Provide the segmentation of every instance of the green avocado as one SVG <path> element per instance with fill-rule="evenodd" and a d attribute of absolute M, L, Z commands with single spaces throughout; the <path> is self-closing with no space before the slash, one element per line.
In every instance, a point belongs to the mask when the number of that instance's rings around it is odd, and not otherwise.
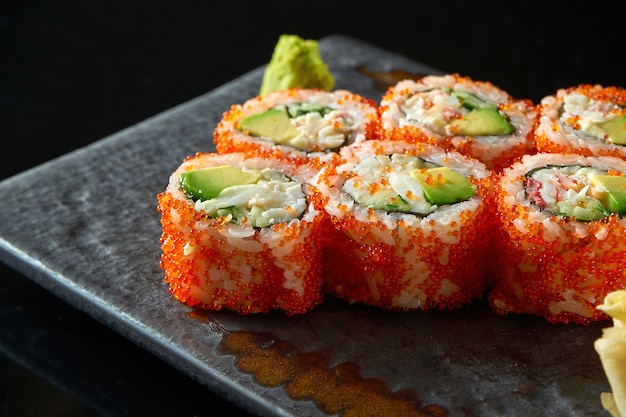
<path fill-rule="evenodd" d="M 300 131 L 292 124 L 288 115 L 285 111 L 278 109 L 271 109 L 243 118 L 239 123 L 240 129 L 247 132 L 253 136 L 268 138 L 277 143 L 283 143 L 299 135 Z"/>
<path fill-rule="evenodd" d="M 497 107 L 496 105 L 483 100 L 478 97 L 472 93 L 466 91 L 460 90 L 452 90 L 451 94 L 458 98 L 463 106 L 464 107 L 471 110 L 481 108 L 491 108 L 496 109 Z"/>
<path fill-rule="evenodd" d="M 375 208 L 382 209 L 388 212 L 410 212 L 411 207 L 400 195 L 396 195 L 396 196 L 381 204 L 380 207 L 372 207 Z"/>
<path fill-rule="evenodd" d="M 626 215 L 626 176 L 621 175 L 617 176 L 613 175 L 597 175 L 591 178 L 592 186 L 604 188 L 608 191 L 601 193 L 600 200 L 606 209 L 621 216 Z"/>
<path fill-rule="evenodd" d="M 216 197 L 226 188 L 239 185 L 256 184 L 261 177 L 261 173 L 254 171 L 243 171 L 239 168 L 227 165 L 218 166 L 192 170 L 181 173 L 180 178 L 180 183 L 182 188 L 189 197 L 195 200 L 208 200 Z"/>
<path fill-rule="evenodd" d="M 598 126 L 602 129 L 609 135 L 609 139 L 612 143 L 620 145 L 626 145 L 626 114 L 621 116 L 601 123 L 600 122 Z"/>
<path fill-rule="evenodd" d="M 515 127 L 494 107 L 482 107 L 471 110 L 460 119 L 455 119 L 450 125 L 457 128 L 452 130 L 457 134 L 461 135 L 472 136 L 503 135 L 511 134 L 515 131 Z"/>
<path fill-rule="evenodd" d="M 361 204 L 369 207 L 375 210 L 384 210 L 388 212 L 406 212 L 410 211 L 410 206 L 401 196 L 390 192 L 377 193 L 373 194 L 366 194 L 359 196 L 357 201 Z"/>
<path fill-rule="evenodd" d="M 441 206 L 441 205 L 452 204 L 466 200 L 475 195 L 475 191 L 469 179 L 453 170 L 447 167 L 434 167 L 436 168 L 419 169 L 415 169 L 410 172 L 411 176 L 419 181 L 423 188 L 426 200 L 431 204 Z"/>

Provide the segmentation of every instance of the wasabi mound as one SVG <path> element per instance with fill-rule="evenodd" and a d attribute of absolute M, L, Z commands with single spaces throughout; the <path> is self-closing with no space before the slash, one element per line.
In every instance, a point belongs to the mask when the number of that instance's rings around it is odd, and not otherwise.
<path fill-rule="evenodd" d="M 330 91 L 334 86 L 334 78 L 322 58 L 317 41 L 308 39 L 303 39 L 296 35 L 280 35 L 271 59 L 264 73 L 260 91 L 260 95 L 296 87 L 303 88 L 319 88 Z"/>

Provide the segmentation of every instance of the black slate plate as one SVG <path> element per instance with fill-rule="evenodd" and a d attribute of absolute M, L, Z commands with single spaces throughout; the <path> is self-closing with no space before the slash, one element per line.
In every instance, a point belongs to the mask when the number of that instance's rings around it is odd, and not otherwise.
<path fill-rule="evenodd" d="M 165 188 L 169 175 L 185 157 L 199 151 L 213 151 L 212 132 L 225 109 L 257 94 L 264 68 L 259 68 L 226 85 L 100 141 L 8 179 L 0 183 L 0 259 L 65 300 L 243 408 L 263 416 L 319 416 L 350 411 L 356 415 L 385 410 L 406 415 L 499 416 L 555 415 L 572 416 L 605 416 L 598 396 L 610 390 L 593 345 L 608 321 L 588 325 L 554 325 L 533 316 L 497 316 L 481 301 L 461 310 L 405 313 L 384 311 L 329 299 L 309 314 L 289 318 L 278 312 L 266 315 L 240 316 L 231 312 L 199 312 L 172 299 L 158 265 L 160 228 L 155 195 Z M 379 101 L 385 76 L 400 73 L 432 73 L 436 70 L 348 37 L 336 35 L 319 40 L 323 56 L 336 78 L 336 85 Z"/>

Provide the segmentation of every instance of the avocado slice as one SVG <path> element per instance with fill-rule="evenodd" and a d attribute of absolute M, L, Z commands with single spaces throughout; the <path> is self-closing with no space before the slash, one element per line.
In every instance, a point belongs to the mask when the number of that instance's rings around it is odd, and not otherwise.
<path fill-rule="evenodd" d="M 612 143 L 620 145 L 626 145 L 626 115 L 623 115 L 616 118 L 597 124 L 602 129 L 609 135 L 609 139 Z"/>
<path fill-rule="evenodd" d="M 370 194 L 365 193 L 359 196 L 356 200 L 361 204 L 376 210 L 384 210 L 390 212 L 406 212 L 410 211 L 410 205 L 399 195 L 391 191 L 387 191 L 385 192 L 381 192 Z"/>
<path fill-rule="evenodd" d="M 502 135 L 507 135 L 515 132 L 515 127 L 494 107 L 482 107 L 471 110 L 460 119 L 456 119 L 451 122 L 452 130 L 457 134 L 471 136 Z"/>
<path fill-rule="evenodd" d="M 497 109 L 497 106 L 494 104 L 483 100 L 478 97 L 474 94 L 466 91 L 460 90 L 454 90 L 450 93 L 460 100 L 462 105 L 466 108 L 471 110 L 475 109 L 484 108 L 490 108 Z"/>
<path fill-rule="evenodd" d="M 606 209 L 621 216 L 626 215 L 626 176 L 622 175 L 596 175 L 591 178 L 591 182 L 593 186 L 600 187 L 608 190 L 600 195 L 600 200 Z"/>
<path fill-rule="evenodd" d="M 217 197 L 223 189 L 237 185 L 256 184 L 261 177 L 261 173 L 254 171 L 243 171 L 239 168 L 228 165 L 222 165 L 183 172 L 180 176 L 180 182 L 181 186 L 187 195 L 194 200 L 208 200 Z"/>
<path fill-rule="evenodd" d="M 434 167 L 436 168 L 419 169 L 415 169 L 410 172 L 411 176 L 419 181 L 423 188 L 426 200 L 431 204 L 441 206 L 441 205 L 452 204 L 466 200 L 475 195 L 475 191 L 469 179 L 453 170 L 447 167 Z"/>
<path fill-rule="evenodd" d="M 397 195 L 393 198 L 392 198 L 384 204 L 380 208 L 388 212 L 411 212 L 411 206 L 399 195 Z"/>
<path fill-rule="evenodd" d="M 244 118 L 240 121 L 239 126 L 241 130 L 249 132 L 250 135 L 267 138 L 277 143 L 283 143 L 299 135 L 300 131 L 292 124 L 288 115 L 285 111 L 273 108 Z"/>

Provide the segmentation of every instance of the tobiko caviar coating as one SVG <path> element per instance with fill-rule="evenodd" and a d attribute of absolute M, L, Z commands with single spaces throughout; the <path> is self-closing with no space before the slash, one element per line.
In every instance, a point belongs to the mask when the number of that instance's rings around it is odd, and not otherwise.
<path fill-rule="evenodd" d="M 613 156 L 626 159 L 626 89 L 613 86 L 604 87 L 600 85 L 583 84 L 567 88 L 559 89 L 553 94 L 544 97 L 538 105 L 539 117 L 535 132 L 536 147 L 539 152 L 564 153 L 573 153 L 588 156 Z"/>
<path fill-rule="evenodd" d="M 505 91 L 486 81 L 479 81 L 457 74 L 429 75 L 417 80 L 403 80 L 390 87 L 384 94 L 380 103 L 380 136 L 386 139 L 435 144 L 446 149 L 454 150 L 483 162 L 489 170 L 499 171 L 523 155 L 534 152 L 533 131 L 537 114 L 535 106 L 530 100 L 513 98 Z"/>
<path fill-rule="evenodd" d="M 611 157 L 590 157 L 541 153 L 525 157 L 505 170 L 493 188 L 496 207 L 493 248 L 496 261 L 492 265 L 496 282 L 488 297 L 491 305 L 497 313 L 533 314 L 545 318 L 551 322 L 588 324 L 593 321 L 607 319 L 606 315 L 596 308 L 608 293 L 626 286 L 626 219 L 619 212 L 619 206 L 609 202 L 624 190 L 623 177 L 626 173 L 626 161 Z M 612 189 L 614 183 L 622 184 Z"/>
<path fill-rule="evenodd" d="M 405 309 L 457 308 L 483 296 L 490 280 L 483 267 L 488 248 L 488 199 L 490 184 L 490 173 L 483 164 L 455 152 L 447 152 L 437 147 L 424 144 L 418 146 L 398 141 L 383 141 L 369 140 L 360 144 L 345 148 L 343 154 L 345 163 L 337 167 L 324 167 L 315 183 L 325 197 L 325 210 L 329 214 L 332 227 L 328 233 L 325 276 L 326 292 L 350 302 L 358 302 L 386 309 Z M 458 202 L 428 201 L 424 191 L 429 187 L 442 186 L 451 180 L 437 171 L 442 167 L 455 173 L 450 177 L 459 182 Z M 436 174 L 427 174 L 433 168 Z M 363 163 L 370 169 L 363 170 Z"/>
<path fill-rule="evenodd" d="M 453 74 L 398 82 L 386 91 L 378 108 L 373 101 L 347 91 L 293 88 L 254 97 L 225 111 L 213 134 L 217 152 L 192 155 L 171 175 L 168 188 L 157 196 L 162 226 L 162 268 L 173 297 L 189 305 L 210 310 L 229 309 L 244 314 L 282 310 L 289 315 L 305 313 L 321 303 L 326 294 L 384 309 L 416 310 L 457 308 L 487 295 L 491 308 L 498 314 L 534 314 L 555 323 L 587 323 L 608 318 L 597 306 L 608 292 L 626 288 L 626 94 L 622 88 L 584 85 L 559 90 L 535 107 L 527 100 L 516 100 L 494 85 Z"/>
<path fill-rule="evenodd" d="M 284 162 L 245 157 L 241 154 L 198 154 L 189 158 L 172 174 L 166 191 L 158 195 L 158 208 L 161 214 L 162 234 L 161 240 L 162 252 L 161 266 L 175 298 L 192 306 L 214 310 L 224 308 L 237 311 L 242 314 L 283 310 L 289 315 L 307 312 L 322 301 L 322 212 L 315 207 L 319 202 L 312 187 L 303 180 L 311 175 L 304 167 L 296 168 Z M 246 185 L 204 183 L 202 169 L 232 167 L 243 170 Z M 193 199 L 193 191 L 197 188 L 223 188 L 217 197 Z M 191 181 L 184 176 L 193 173 L 200 174 L 198 179 Z M 229 196 L 229 202 L 222 201 L 225 194 Z"/>
<path fill-rule="evenodd" d="M 330 163 L 340 148 L 362 140 L 373 135 L 377 127 L 377 106 L 373 101 L 361 96 L 345 90 L 324 91 L 326 90 L 293 88 L 288 90 L 274 92 L 252 98 L 241 104 L 236 104 L 224 113 L 214 132 L 213 138 L 218 153 L 242 152 L 251 155 L 280 159 L 288 159 L 296 163 L 308 163 L 321 160 Z"/>

